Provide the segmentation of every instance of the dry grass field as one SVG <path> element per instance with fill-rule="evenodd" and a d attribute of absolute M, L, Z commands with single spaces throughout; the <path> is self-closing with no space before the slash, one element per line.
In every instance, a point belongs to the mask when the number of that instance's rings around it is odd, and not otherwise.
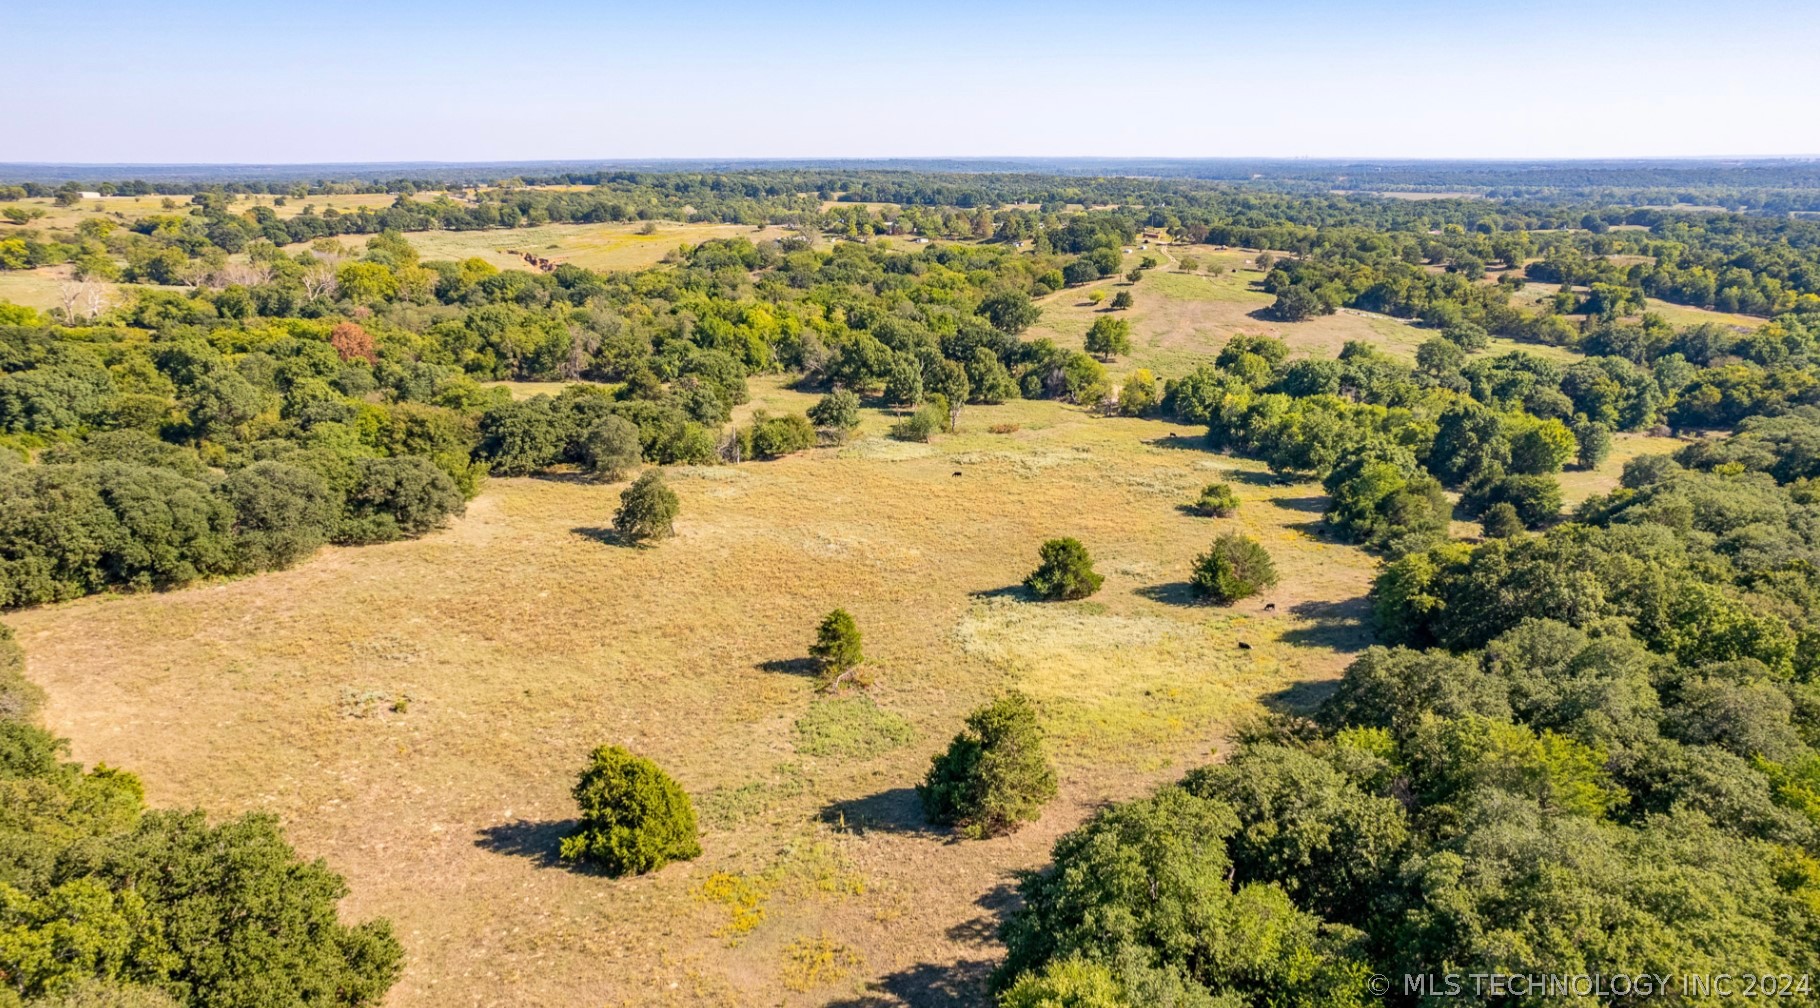
<path fill-rule="evenodd" d="M 755 241 L 774 239 L 788 233 L 782 228 L 757 229 L 742 225 L 659 222 L 655 234 L 642 234 L 643 223 L 551 224 L 525 228 L 466 231 L 411 232 L 406 237 L 425 260 L 458 260 L 477 256 L 501 268 L 526 268 L 525 259 L 506 250 L 526 252 L 558 262 L 595 270 L 634 270 L 656 265 L 668 253 L 681 245 L 693 245 L 716 238 L 745 237 Z M 360 243 L 362 236 L 347 236 L 342 241 Z M 302 251 L 307 245 L 290 246 L 289 251 Z"/>
<path fill-rule="evenodd" d="M 1333 357 L 1351 340 L 1359 340 L 1407 358 L 1435 332 L 1394 317 L 1344 307 L 1333 314 L 1294 323 L 1278 322 L 1267 313 L 1275 297 L 1257 288 L 1264 275 L 1253 266 L 1258 250 L 1209 250 L 1155 245 L 1124 257 L 1127 270 L 1149 254 L 1161 262 L 1134 285 L 1120 277 L 1059 291 L 1038 300 L 1044 313 L 1025 338 L 1049 338 L 1062 346 L 1079 348 L 1094 319 L 1105 313 L 1132 323 L 1133 354 L 1108 365 L 1115 377 L 1143 366 L 1161 377 L 1180 375 L 1219 350 L 1233 334 L 1272 335 L 1285 340 L 1294 355 Z M 1576 350 L 1496 338 L 1482 354 L 1494 354 L 1520 350 L 1563 362 L 1579 359 Z M 1113 313 L 1105 306 L 1121 289 L 1133 294 L 1133 308 Z M 1192 274 L 1176 268 L 1183 255 L 1197 259 L 1200 269 Z M 1089 291 L 1104 290 L 1106 301 L 1096 307 L 1087 300 Z M 1224 270 L 1216 275 L 1207 270 L 1215 264 Z"/>
<path fill-rule="evenodd" d="M 1268 703 L 1309 701 L 1365 640 L 1357 623 L 1373 560 L 1318 536 L 1319 487 L 1276 485 L 1254 465 L 1189 447 L 1194 431 L 1155 421 L 1095 418 L 1049 401 L 967 410 L 960 433 L 920 446 L 877 438 L 890 417 L 873 414 L 858 441 L 773 462 L 672 472 L 684 505 L 677 538 L 647 550 L 613 545 L 603 533 L 620 488 L 558 479 L 494 480 L 455 526 L 417 542 L 326 551 L 293 570 L 165 594 L 93 599 L 9 616 L 52 703 L 47 716 L 80 758 L 134 768 L 158 804 L 277 812 L 300 848 L 349 876 L 348 913 L 392 917 L 410 957 L 389 1005 L 970 1004 L 996 952 L 991 930 L 1015 870 L 1042 864 L 1050 843 L 1098 803 L 1131 795 L 1208 758 L 1232 723 Z M 911 788 L 972 706 L 1010 686 L 1039 701 L 1062 777 L 1062 796 L 1036 825 L 1005 839 L 961 843 L 922 827 Z M 611 741 L 652 755 L 696 796 L 705 825 L 703 858 L 620 882 L 566 869 L 549 856 L 574 808 L 566 792 L 589 747 Z M 1229 610 L 1191 604 L 1184 581 L 1190 559 L 1222 528 L 1244 528 L 1268 544 L 1284 575 L 1278 590 Z M 819 698 L 802 661 L 818 616 L 838 604 L 857 614 L 875 676 L 870 705 Z M 1084 539 L 1108 581 L 1091 601 L 1037 604 L 1017 587 L 1042 539 L 1064 533 Z M 1234 480 L 1246 504 L 1233 520 L 1186 516 L 1177 506 L 1212 479 Z M 806 395 L 759 381 L 752 408 L 800 408 Z"/>

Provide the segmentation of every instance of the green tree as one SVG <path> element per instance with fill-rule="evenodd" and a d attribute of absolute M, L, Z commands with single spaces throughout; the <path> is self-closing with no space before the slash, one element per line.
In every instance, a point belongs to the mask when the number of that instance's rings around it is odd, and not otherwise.
<path fill-rule="evenodd" d="M 1143 416 L 1156 408 L 1160 398 L 1158 384 L 1152 372 L 1147 369 L 1139 368 L 1132 372 L 1121 389 L 1118 400 L 1118 408 L 1120 413 L 1127 416 Z"/>
<path fill-rule="evenodd" d="M 824 684 L 831 687 L 848 678 L 850 672 L 864 661 L 861 633 L 853 616 L 844 609 L 838 608 L 825 615 L 818 627 L 816 639 L 809 649 L 810 653 L 819 663 Z"/>
<path fill-rule="evenodd" d="M 885 375 L 884 396 L 888 403 L 902 407 L 912 407 L 922 403 L 924 396 L 923 368 L 914 355 L 900 352 L 892 355 Z"/>
<path fill-rule="evenodd" d="M 1507 501 L 1500 501 L 1487 508 L 1481 518 L 1481 524 L 1483 535 L 1488 538 L 1509 538 L 1524 532 L 1524 524 L 1515 507 Z"/>
<path fill-rule="evenodd" d="M 1612 431 L 1608 425 L 1597 421 L 1589 421 L 1579 425 L 1574 432 L 1578 445 L 1576 462 L 1582 470 L 1596 469 L 1611 453 L 1613 442 Z"/>
<path fill-rule="evenodd" d="M 680 502 L 674 491 L 669 488 L 658 471 L 654 469 L 646 472 L 621 494 L 621 504 L 614 517 L 614 528 L 621 537 L 630 542 L 639 542 L 651 539 L 668 537 L 674 534 L 674 520 L 680 510 Z"/>
<path fill-rule="evenodd" d="M 1191 585 L 1197 594 L 1224 606 L 1253 595 L 1277 583 L 1278 577 L 1270 556 L 1260 544 L 1246 536 L 1235 532 L 1225 534 L 1216 539 L 1208 551 L 1196 558 L 1191 575 Z"/>
<path fill-rule="evenodd" d="M 1023 332 L 1040 317 L 1041 311 L 1024 292 L 1012 290 L 1002 290 L 989 295 L 983 299 L 976 310 L 976 314 L 984 316 L 994 328 L 1009 335 L 1016 335 Z"/>
<path fill-rule="evenodd" d="M 1126 290 L 1120 290 L 1113 295 L 1109 306 L 1112 310 L 1125 310 L 1133 306 L 1134 302 L 1132 294 Z"/>
<path fill-rule="evenodd" d="M 1235 882 L 1227 845 L 1241 827 L 1232 807 L 1223 801 L 1198 797 L 1178 787 L 1166 787 L 1149 797 L 1106 808 L 1056 842 L 1050 869 L 1026 874 L 1018 886 L 1024 899 L 1001 930 L 1008 954 L 996 977 L 1003 984 L 1029 974 L 1053 978 L 1049 967 L 1079 957 L 1111 967 L 1126 987 L 1130 1005 L 1166 1004 L 1210 1008 L 1214 1005 L 1363 1006 L 1367 970 L 1351 958 L 1343 942 L 1324 936 L 1321 919 L 1298 909 L 1279 886 L 1261 882 Z M 1098 997 L 1105 982 L 1082 976 L 1084 989 Z M 1129 989 L 1133 981 L 1151 988 L 1149 998 Z"/>
<path fill-rule="evenodd" d="M 1511 439 L 1509 471 L 1523 475 L 1542 475 L 1560 471 L 1569 460 L 1575 457 L 1579 447 L 1570 429 L 1560 419 L 1548 419 L 1533 424 Z"/>
<path fill-rule="evenodd" d="M 1047 540 L 1039 549 L 1040 565 L 1024 581 L 1025 586 L 1039 598 L 1050 600 L 1068 600 L 1084 598 L 1098 592 L 1104 577 L 1093 571 L 1091 558 L 1082 543 L 1072 537 Z"/>
<path fill-rule="evenodd" d="M 1126 320 L 1101 316 L 1094 321 L 1084 338 L 1084 350 L 1104 360 L 1131 352 L 1130 323 Z"/>
<path fill-rule="evenodd" d="M 617 482 L 642 461 L 641 436 L 636 425 L 623 417 L 608 415 L 595 422 L 580 437 L 580 452 L 583 468 L 595 478 L 608 482 Z"/>
<path fill-rule="evenodd" d="M 217 491 L 234 507 L 234 534 L 237 569 L 244 572 L 282 569 L 310 555 L 330 538 L 342 510 L 342 500 L 316 472 L 280 462 L 264 461 L 236 470 L 222 480 Z"/>
<path fill-rule="evenodd" d="M 829 440 L 836 442 L 844 441 L 860 424 L 860 401 L 858 395 L 846 388 L 836 388 L 822 398 L 808 410 L 808 417 Z"/>
<path fill-rule="evenodd" d="M 917 788 L 926 816 L 936 824 L 956 827 L 965 836 L 980 838 L 1006 833 L 1040 816 L 1041 808 L 1057 794 L 1056 777 L 1046 758 L 1043 733 L 1029 699 L 1013 691 L 974 711 L 946 752 L 935 757 L 925 781 Z"/>
<path fill-rule="evenodd" d="M 985 346 L 975 347 L 972 357 L 966 364 L 966 373 L 974 401 L 989 404 L 1001 403 L 1019 396 L 1016 382 L 998 356 Z"/>
<path fill-rule="evenodd" d="M 593 751 L 572 792 L 581 812 L 577 831 L 561 841 L 560 854 L 564 860 L 587 862 L 614 876 L 647 873 L 672 861 L 693 859 L 701 854 L 696 818 L 690 799 L 680 786 L 651 761 L 617 746 L 601 746 Z"/>
<path fill-rule="evenodd" d="M 1330 313 L 1330 310 L 1318 296 L 1304 287 L 1291 285 L 1277 292 L 1276 300 L 1271 307 L 1272 315 L 1285 322 L 1299 322 L 1316 316 Z"/>

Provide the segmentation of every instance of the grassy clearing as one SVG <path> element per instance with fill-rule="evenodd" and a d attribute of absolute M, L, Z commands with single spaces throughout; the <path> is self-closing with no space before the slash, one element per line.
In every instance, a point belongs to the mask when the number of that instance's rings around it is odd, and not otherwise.
<path fill-rule="evenodd" d="M 1294 323 L 1278 322 L 1267 313 L 1275 297 L 1257 288 L 1264 275 L 1252 266 L 1258 251 L 1153 246 L 1152 250 L 1126 256 L 1126 267 L 1135 266 L 1144 254 L 1155 255 L 1164 261 L 1135 284 L 1112 278 L 1057 292 L 1039 300 L 1045 313 L 1028 334 L 1030 338 L 1047 337 L 1062 346 L 1079 348 L 1094 318 L 1109 311 L 1087 301 L 1088 292 L 1099 288 L 1110 298 L 1118 290 L 1131 291 L 1135 306 L 1115 315 L 1132 321 L 1134 354 L 1109 366 L 1115 377 L 1141 367 L 1165 377 L 1184 373 L 1217 351 L 1235 334 L 1270 335 L 1285 340 L 1293 354 L 1332 358 L 1351 340 L 1360 340 L 1406 358 L 1435 333 L 1409 321 L 1345 307 L 1334 314 Z M 1570 349 L 1495 339 L 1486 354 L 1519 349 L 1569 363 L 1581 355 Z M 1193 274 L 1176 268 L 1183 255 L 1197 259 L 1203 269 Z M 1211 263 L 1226 268 L 1217 276 L 1204 270 Z"/>
<path fill-rule="evenodd" d="M 506 254 L 510 249 L 593 270 L 632 270 L 652 266 L 680 245 L 694 245 L 715 238 L 746 237 L 756 241 L 779 237 L 788 232 L 773 227 L 759 230 L 744 225 L 659 223 L 656 234 L 641 234 L 642 223 L 552 224 L 524 228 L 465 231 L 412 232 L 406 236 L 425 260 L 458 260 L 476 256 L 500 268 L 527 268 L 521 256 Z M 289 251 L 300 251 L 308 245 L 289 246 Z M 349 236 L 342 240 L 360 242 L 360 236 Z"/>
<path fill-rule="evenodd" d="M 989 906 L 1015 869 L 1042 863 L 1050 843 L 1097 802 L 1128 796 L 1207 758 L 1229 724 L 1274 695 L 1306 701 L 1364 641 L 1357 623 L 1373 560 L 1315 534 L 1322 499 L 1315 485 L 1278 486 L 1253 464 L 1186 447 L 1197 432 L 1154 421 L 1097 419 L 1048 401 L 968 409 L 959 434 L 912 447 L 871 437 L 775 462 L 670 472 L 684 505 L 677 539 L 640 551 L 600 542 L 621 487 L 535 479 L 495 480 L 453 528 L 419 541 L 325 552 L 294 570 L 165 594 L 93 599 L 10 617 L 52 702 L 48 718 L 84 759 L 134 767 L 158 803 L 277 812 L 301 848 L 349 875 L 352 913 L 391 915 L 411 957 L 391 1005 L 541 1003 L 812 1004 L 853 993 L 869 980 L 899 988 L 931 967 L 974 977 L 993 956 Z M 1064 792 L 1039 823 L 1009 838 L 959 845 L 922 829 L 911 789 L 972 707 L 1008 686 L 1036 696 L 1049 726 Z M 701 800 L 705 856 L 647 878 L 613 881 L 567 871 L 547 856 L 574 811 L 567 790 L 588 749 L 609 741 L 653 756 Z M 1184 583 L 1190 558 L 1224 528 L 1243 528 L 1269 545 L 1284 575 L 1280 589 L 1230 610 L 1190 605 Z M 858 616 L 876 683 L 867 702 L 822 698 L 801 662 L 818 617 L 839 604 Z M 1031 602 L 1018 587 L 1042 540 L 1061 533 L 1084 539 L 1107 583 L 1093 599 L 1058 606 Z M 715 873 L 765 877 L 764 914 L 728 949 L 726 927 L 752 893 L 734 886 L 719 903 L 700 894 Z M 1213 479 L 1235 481 L 1245 504 L 1232 520 L 1189 518 L 1176 507 Z M 807 400 L 769 380 L 755 382 L 755 403 Z M 864 965 L 816 943 L 836 934 Z"/>

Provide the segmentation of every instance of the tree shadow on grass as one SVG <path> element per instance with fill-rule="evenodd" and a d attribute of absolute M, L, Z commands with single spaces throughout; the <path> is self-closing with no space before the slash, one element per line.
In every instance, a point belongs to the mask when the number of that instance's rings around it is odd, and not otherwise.
<path fill-rule="evenodd" d="M 608 486 L 617 481 L 603 479 L 596 475 L 580 472 L 564 472 L 541 471 L 528 474 L 530 478 L 542 481 L 581 485 Z"/>
<path fill-rule="evenodd" d="M 570 533 L 605 545 L 636 548 L 639 544 L 625 538 L 616 530 L 611 527 L 597 527 L 585 526 L 572 528 Z"/>
<path fill-rule="evenodd" d="M 1226 472 L 1226 478 L 1232 481 L 1251 486 L 1266 486 L 1287 485 L 1295 481 L 1285 479 L 1267 471 L 1260 471 L 1233 469 Z"/>
<path fill-rule="evenodd" d="M 1290 614 L 1308 624 L 1285 631 L 1280 637 L 1284 642 L 1296 645 L 1327 648 L 1344 653 L 1360 652 L 1374 642 L 1369 623 L 1370 605 L 1367 596 L 1362 596 L 1336 601 L 1306 601 L 1291 607 Z"/>
<path fill-rule="evenodd" d="M 1324 495 L 1310 495 L 1310 496 L 1278 498 L 1271 501 L 1275 506 L 1288 510 L 1305 513 L 1325 513 L 1328 501 L 1328 497 Z"/>
<path fill-rule="evenodd" d="M 873 832 L 953 837 L 947 831 L 929 823 L 923 813 L 920 799 L 913 787 L 898 787 L 869 796 L 833 801 L 824 806 L 820 813 L 822 820 L 846 832 L 861 836 Z"/>
<path fill-rule="evenodd" d="M 1142 442 L 1148 446 L 1156 448 L 1209 452 L 1214 450 L 1206 433 L 1204 431 L 1197 433 L 1172 433 Z"/>
<path fill-rule="evenodd" d="M 1311 716 L 1337 688 L 1337 683 L 1331 680 L 1314 681 L 1310 680 L 1295 683 L 1262 695 L 1258 700 L 1266 709 L 1274 713 L 1294 715 L 1304 717 Z"/>
<path fill-rule="evenodd" d="M 479 830 L 474 846 L 496 853 L 528 859 L 538 867 L 558 869 L 589 875 L 603 874 L 582 862 L 563 861 L 558 852 L 561 840 L 575 831 L 580 823 L 576 818 L 561 820 L 515 820 Z"/>
<path fill-rule="evenodd" d="M 1007 599 L 1012 601 L 1029 602 L 1039 601 L 1035 595 L 1022 583 L 980 590 L 969 593 L 971 598 L 982 600 L 997 599 Z"/>
<path fill-rule="evenodd" d="M 977 1008 L 991 1003 L 986 986 L 996 962 L 991 959 L 967 959 L 948 964 L 920 963 L 894 972 L 868 983 L 866 993 L 828 1003 L 829 1008 Z"/>
<path fill-rule="evenodd" d="M 822 669 L 821 662 L 811 657 L 799 656 L 790 658 L 774 659 L 761 662 L 755 666 L 758 670 L 772 673 L 812 678 L 820 676 Z"/>
<path fill-rule="evenodd" d="M 1191 583 L 1183 581 L 1139 587 L 1134 594 L 1152 601 L 1170 605 L 1201 607 L 1209 604 L 1195 592 Z"/>
<path fill-rule="evenodd" d="M 1022 898 L 1014 883 L 1006 881 L 998 884 L 975 900 L 975 905 L 981 908 L 981 914 L 946 929 L 946 936 L 951 940 L 972 945 L 986 945 L 996 941 L 1001 927 L 1013 910 L 1022 905 Z"/>

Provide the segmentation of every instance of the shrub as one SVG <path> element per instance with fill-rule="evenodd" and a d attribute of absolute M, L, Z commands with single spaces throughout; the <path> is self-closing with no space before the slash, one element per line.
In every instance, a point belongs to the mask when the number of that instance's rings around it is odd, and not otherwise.
<path fill-rule="evenodd" d="M 1274 565 L 1265 549 L 1253 539 L 1237 533 L 1228 533 L 1215 540 L 1208 552 L 1196 558 L 1190 581 L 1196 593 L 1219 604 L 1226 605 L 1255 594 L 1264 588 L 1275 585 L 1278 580 Z"/>
<path fill-rule="evenodd" d="M 1190 510 L 1199 515 L 1210 517 L 1227 517 L 1236 512 L 1240 503 L 1235 492 L 1228 483 L 1213 483 L 1205 486 L 1197 500 L 1190 505 Z"/>
<path fill-rule="evenodd" d="M 356 468 L 354 484 L 346 496 L 346 514 L 335 539 L 344 543 L 367 543 L 393 541 L 403 537 L 420 535 L 444 524 L 450 516 L 464 512 L 466 503 L 451 477 L 421 455 L 362 460 Z"/>
<path fill-rule="evenodd" d="M 696 817 L 689 799 L 681 787 L 651 761 L 617 746 L 601 746 L 595 750 L 572 791 L 582 813 L 578 830 L 561 841 L 560 854 L 564 860 L 589 862 L 611 875 L 644 874 L 675 860 L 688 860 L 700 855 Z"/>
<path fill-rule="evenodd" d="M 614 517 L 614 529 L 625 539 L 635 542 L 655 538 L 669 537 L 674 534 L 674 520 L 680 509 L 679 499 L 655 469 L 644 474 L 621 494 L 621 505 Z"/>
<path fill-rule="evenodd" d="M 258 462 L 229 474 L 221 483 L 218 491 L 233 507 L 236 515 L 234 525 L 237 569 L 247 572 L 286 567 L 310 555 L 328 539 L 343 504 L 317 473 L 281 462 Z"/>
<path fill-rule="evenodd" d="M 579 451 L 582 466 L 590 475 L 607 482 L 616 482 L 642 461 L 640 432 L 635 424 L 621 416 L 605 416 L 589 427 L 579 438 Z"/>
<path fill-rule="evenodd" d="M 915 442 L 927 442 L 933 434 L 944 428 L 948 417 L 944 409 L 925 406 L 890 429 L 890 436 L 897 440 Z"/>
<path fill-rule="evenodd" d="M 1094 572 L 1089 554 L 1078 540 L 1071 538 L 1060 538 L 1047 541 L 1039 548 L 1040 566 L 1024 580 L 1025 586 L 1040 598 L 1051 600 L 1067 600 L 1085 598 L 1095 593 L 1103 582 L 1103 577 Z"/>
<path fill-rule="evenodd" d="M 807 417 L 801 414 L 766 415 L 761 412 L 754 421 L 751 436 L 752 450 L 755 458 L 766 459 L 775 458 L 815 446 L 816 432 Z"/>
<path fill-rule="evenodd" d="M 1056 795 L 1056 778 L 1044 752 L 1043 733 L 1028 699 L 1014 691 L 969 714 L 966 729 L 957 735 L 946 752 L 935 757 L 926 779 L 917 789 L 926 815 L 933 823 L 957 827 L 965 835 L 978 838 L 1010 832 L 1024 822 L 1039 818 L 1042 806 Z"/>
<path fill-rule="evenodd" d="M 845 388 L 837 388 L 823 397 L 807 411 L 807 416 L 825 437 L 834 442 L 844 441 L 848 435 L 860 425 L 860 401 L 857 394 Z"/>
<path fill-rule="evenodd" d="M 1130 292 L 1121 290 L 1115 293 L 1112 298 L 1110 304 L 1111 309 L 1116 310 L 1123 310 L 1132 307 L 1134 300 Z"/>
<path fill-rule="evenodd" d="M 837 608 L 826 615 L 819 625 L 816 640 L 809 649 L 811 655 L 819 661 L 824 683 L 830 686 L 837 684 L 855 667 L 864 661 L 861 644 L 862 636 L 852 615 L 843 609 Z"/>

